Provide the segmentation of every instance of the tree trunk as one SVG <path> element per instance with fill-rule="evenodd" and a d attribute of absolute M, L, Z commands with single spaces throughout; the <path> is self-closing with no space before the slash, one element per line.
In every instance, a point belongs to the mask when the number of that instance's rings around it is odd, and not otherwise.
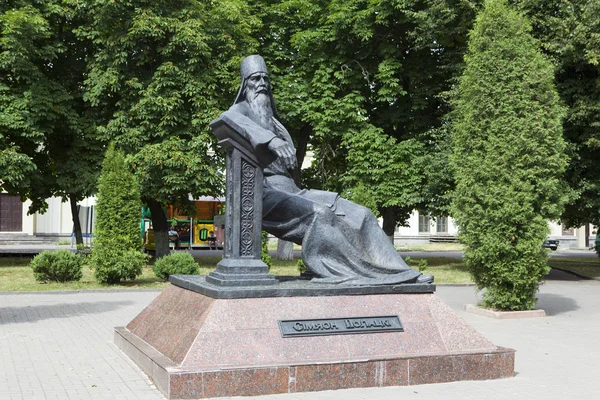
<path fill-rule="evenodd" d="M 396 207 L 385 207 L 380 210 L 383 220 L 383 230 L 393 243 L 394 241 L 394 235 L 396 227 Z"/>
<path fill-rule="evenodd" d="M 301 167 L 304 160 L 306 154 L 307 146 L 309 140 L 313 132 L 312 126 L 306 125 L 300 130 L 296 148 L 296 156 L 298 165 L 294 172 L 294 176 L 293 177 L 296 185 L 300 187 L 301 179 Z"/>
<path fill-rule="evenodd" d="M 80 222 L 76 196 L 74 194 L 70 194 L 69 197 L 71 211 L 72 215 L 73 225 L 73 229 L 75 236 L 77 246 L 82 245 L 83 247 L 83 238 L 81 226 Z"/>
<path fill-rule="evenodd" d="M 167 219 L 161 204 L 154 200 L 147 200 L 148 207 L 150 208 L 155 241 L 156 246 L 155 255 L 157 259 L 163 256 L 171 254 L 169 244 Z"/>
<path fill-rule="evenodd" d="M 292 242 L 281 240 L 283 239 L 278 239 L 277 250 L 276 258 L 280 260 L 293 260 L 293 244 Z"/>

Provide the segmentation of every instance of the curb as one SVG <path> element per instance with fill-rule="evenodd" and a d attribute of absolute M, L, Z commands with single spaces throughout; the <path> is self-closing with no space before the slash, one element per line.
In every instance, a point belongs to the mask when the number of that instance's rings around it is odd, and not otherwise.
<path fill-rule="evenodd" d="M 449 283 L 439 284 L 434 281 L 434 285 L 442 287 L 476 287 L 476 284 L 472 283 L 459 283 L 453 284 L 455 283 Z"/>
<path fill-rule="evenodd" d="M 0 292 L 0 296 L 19 295 L 65 295 L 70 294 L 93 293 L 112 293 L 135 292 L 161 292 L 165 289 L 91 289 L 87 290 L 77 290 L 55 291 L 47 291 L 5 292 Z"/>
<path fill-rule="evenodd" d="M 471 313 L 490 318 L 499 319 L 515 319 L 534 318 L 545 317 L 547 316 L 545 311 L 540 309 L 535 310 L 519 311 L 495 311 L 487 309 L 482 308 L 472 304 L 468 304 L 464 306 L 464 311 Z"/>
<path fill-rule="evenodd" d="M 567 273 L 568 273 L 582 279 L 587 280 L 593 280 L 600 281 L 600 278 L 596 277 L 591 277 L 584 275 L 581 274 L 571 270 L 565 269 L 558 267 L 553 267 L 555 266 L 551 267 L 553 269 Z"/>

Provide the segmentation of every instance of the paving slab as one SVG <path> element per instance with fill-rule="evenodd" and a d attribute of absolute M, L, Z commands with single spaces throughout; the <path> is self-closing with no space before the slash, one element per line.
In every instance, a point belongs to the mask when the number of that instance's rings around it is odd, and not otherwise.
<path fill-rule="evenodd" d="M 147 378 L 112 342 L 115 321 L 129 321 L 160 292 L 142 292 L 120 292 L 61 294 L 25 294 L 0 296 L 0 399 L 114 399 L 118 398 L 135 399 L 163 399 L 162 395 L 154 389 Z"/>

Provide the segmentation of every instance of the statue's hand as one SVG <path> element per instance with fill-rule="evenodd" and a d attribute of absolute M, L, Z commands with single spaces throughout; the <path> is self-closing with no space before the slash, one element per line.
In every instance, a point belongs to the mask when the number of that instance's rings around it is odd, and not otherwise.
<path fill-rule="evenodd" d="M 285 166 L 289 169 L 293 169 L 296 167 L 297 161 L 294 148 L 280 138 L 274 138 L 269 142 L 268 147 L 277 157 L 283 161 Z"/>

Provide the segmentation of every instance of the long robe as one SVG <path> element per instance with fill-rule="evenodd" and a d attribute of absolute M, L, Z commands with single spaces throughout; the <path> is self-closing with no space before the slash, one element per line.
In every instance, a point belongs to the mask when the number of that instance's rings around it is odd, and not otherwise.
<path fill-rule="evenodd" d="M 243 100 L 232 107 L 222 115 L 232 120 L 238 127 L 241 135 L 249 141 L 256 156 L 263 165 L 264 178 L 263 187 L 263 229 L 279 238 L 302 245 L 302 258 L 307 267 L 318 275 L 312 282 L 359 284 L 393 284 L 413 281 L 421 274 L 408 266 L 397 252 L 369 209 L 339 197 L 337 193 L 325 191 L 301 189 L 294 183 L 291 173 L 285 166 L 268 148 L 268 143 L 276 137 L 285 141 L 293 147 L 293 142 L 288 132 L 278 120 L 273 118 L 274 130 L 265 129 L 257 123 L 258 119 L 247 103 Z"/>

